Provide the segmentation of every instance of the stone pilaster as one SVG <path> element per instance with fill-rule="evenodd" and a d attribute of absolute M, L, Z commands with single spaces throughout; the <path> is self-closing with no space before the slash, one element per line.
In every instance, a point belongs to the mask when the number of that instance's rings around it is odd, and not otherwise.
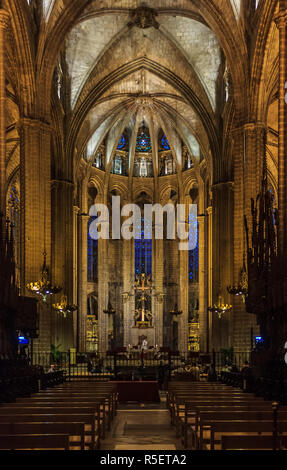
<path fill-rule="evenodd" d="M 227 291 L 227 287 L 230 283 L 230 279 L 233 273 L 233 183 L 229 182 L 215 184 L 212 188 L 213 194 L 212 198 L 213 202 L 213 241 L 212 245 L 213 253 L 213 299 L 212 304 L 218 301 L 220 295 L 224 302 L 230 304 L 230 297 Z M 213 348 L 218 351 L 222 348 L 226 348 L 232 346 L 231 312 L 226 312 L 220 320 L 214 313 L 212 324 Z"/>
<path fill-rule="evenodd" d="M 51 190 L 50 186 L 51 178 L 51 169 L 50 148 L 51 130 L 49 125 L 37 119 L 23 118 L 18 122 L 21 143 L 20 148 L 20 153 L 21 215 L 21 291 L 22 295 L 27 295 L 26 284 L 40 279 L 44 259 L 43 252 L 47 252 L 47 263 L 53 283 L 53 273 L 51 269 Z M 35 349 L 50 351 L 51 337 L 51 299 L 48 299 L 48 304 L 39 301 L 40 329 L 40 338 L 34 343 Z"/>
<path fill-rule="evenodd" d="M 21 287 L 24 295 L 26 284 L 38 278 L 43 264 L 43 253 L 45 248 L 47 255 L 47 264 L 51 267 L 51 195 L 50 190 L 51 172 L 50 149 L 50 126 L 39 120 L 24 118 L 19 123 L 19 128 L 21 144 L 20 169 L 21 191 L 21 261 Z"/>
<path fill-rule="evenodd" d="M 4 10 L 0 8 L 0 213 L 6 214 L 6 93 L 5 70 L 5 34 L 9 26 L 10 21 L 10 17 L 8 13 Z"/>
<path fill-rule="evenodd" d="M 58 285 L 61 285 L 63 289 L 59 297 L 63 295 L 67 296 L 69 305 L 73 303 L 73 196 L 74 186 L 71 182 L 63 180 L 53 180 L 51 187 L 52 211 L 52 238 L 53 242 L 52 247 L 52 269 L 54 282 Z M 55 337 L 58 338 L 58 342 L 62 345 L 63 350 L 67 350 L 74 346 L 73 323 L 73 316 L 69 314 L 66 318 L 56 313 L 54 320 Z"/>
<path fill-rule="evenodd" d="M 279 0 L 280 9 L 275 21 L 279 30 L 279 139 L 278 162 L 278 197 L 279 219 L 279 244 L 281 252 L 287 255 L 287 161 L 286 157 L 287 153 L 287 73 L 287 2 L 283 0 Z"/>
<path fill-rule="evenodd" d="M 103 313 L 108 307 L 109 295 L 109 240 L 100 239 L 98 243 L 98 261 L 99 265 L 98 288 L 98 325 L 99 347 L 99 352 L 105 353 L 108 348 L 108 315 Z"/>
<path fill-rule="evenodd" d="M 131 274 L 134 273 L 134 269 L 133 242 L 129 240 L 123 240 L 123 292 L 123 316 L 124 338 L 124 346 L 127 347 L 132 341 L 131 329 L 134 325 L 132 313 L 131 313 L 134 309 L 134 297 L 130 297 L 129 294 L 132 293 L 134 285 L 133 286 L 134 276 Z"/>
<path fill-rule="evenodd" d="M 207 235 L 208 243 L 208 259 L 207 263 L 208 269 L 207 267 L 208 273 L 208 291 L 207 300 L 208 306 L 211 306 L 213 302 L 213 210 L 212 206 L 207 208 L 208 220 L 208 237 Z M 212 338 L 212 313 L 208 311 L 207 315 L 208 319 L 207 329 L 208 327 L 207 336 L 207 344 L 206 351 L 209 352 L 213 349 Z"/>
<path fill-rule="evenodd" d="M 78 217 L 80 210 L 78 206 L 73 206 L 73 305 L 78 305 L 78 288 L 77 290 L 78 282 Z M 77 325 L 78 311 L 73 312 L 73 329 L 74 345 L 77 346 Z"/>

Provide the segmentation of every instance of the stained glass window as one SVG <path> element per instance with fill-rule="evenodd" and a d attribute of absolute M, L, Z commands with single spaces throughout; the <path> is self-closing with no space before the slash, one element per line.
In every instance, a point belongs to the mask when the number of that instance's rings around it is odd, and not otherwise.
<path fill-rule="evenodd" d="M 88 224 L 88 281 L 91 282 L 96 282 L 98 279 L 98 240 L 96 240 L 92 239 L 89 233 L 90 227 L 93 221 L 97 219 L 97 216 L 93 216 L 95 217 L 90 217 Z"/>
<path fill-rule="evenodd" d="M 118 145 L 117 149 L 119 150 L 123 149 L 126 145 L 126 136 L 125 138 L 124 134 L 122 134 L 120 139 Z"/>
<path fill-rule="evenodd" d="M 190 230 L 189 239 L 189 245 L 191 247 L 196 247 L 192 249 L 189 249 L 189 281 L 192 282 L 196 282 L 198 281 L 199 273 L 199 226 L 197 221 L 196 223 L 196 218 L 194 214 L 190 214 L 189 217 L 189 224 L 192 225 L 196 224 L 197 228 L 197 230 Z M 196 237 L 196 240 L 193 239 Z"/>
<path fill-rule="evenodd" d="M 151 149 L 152 148 L 151 141 L 150 137 L 147 131 L 142 128 L 142 129 L 138 136 L 137 135 L 136 150 L 139 152 L 149 152 Z"/>
<path fill-rule="evenodd" d="M 150 239 L 145 238 L 144 225 L 144 217 L 141 220 L 141 226 L 137 228 L 136 234 L 135 245 L 135 274 L 138 275 L 144 272 L 148 275 L 151 275 L 152 271 L 152 226 L 147 227 L 147 235 Z"/>
<path fill-rule="evenodd" d="M 170 150 L 170 147 L 167 137 L 164 135 L 161 140 L 161 144 L 162 148 L 166 150 Z"/>

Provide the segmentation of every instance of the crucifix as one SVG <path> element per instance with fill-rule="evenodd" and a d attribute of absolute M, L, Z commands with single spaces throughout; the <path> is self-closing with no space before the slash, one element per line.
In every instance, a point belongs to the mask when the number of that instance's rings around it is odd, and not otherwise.
<path fill-rule="evenodd" d="M 152 289 L 150 276 L 148 276 L 144 272 L 137 276 L 135 286 L 135 291 L 141 293 L 140 301 L 142 306 L 135 310 L 135 319 L 138 326 L 145 327 L 150 327 L 152 316 L 151 312 L 146 308 L 147 297 L 146 297 L 145 293 L 151 291 Z"/>

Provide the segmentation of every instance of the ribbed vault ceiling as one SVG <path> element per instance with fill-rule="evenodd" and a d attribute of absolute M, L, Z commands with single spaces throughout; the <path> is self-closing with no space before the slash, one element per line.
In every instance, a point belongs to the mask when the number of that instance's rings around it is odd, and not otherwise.
<path fill-rule="evenodd" d="M 145 19 L 149 23 L 144 25 L 137 22 L 137 10 L 127 10 L 106 9 L 101 13 L 93 11 L 92 3 L 82 16 L 82 20 L 70 31 L 65 44 L 65 58 L 71 84 L 70 103 L 74 118 L 71 128 L 71 136 L 78 135 L 76 143 L 79 155 L 89 154 L 91 159 L 104 139 L 107 145 L 106 165 L 110 165 L 116 150 L 119 138 L 125 128 L 130 128 L 131 135 L 137 132 L 141 121 L 145 120 L 155 139 L 161 128 L 167 136 L 177 164 L 181 168 L 182 162 L 181 147 L 184 142 L 197 164 L 199 159 L 198 145 L 202 155 L 207 157 L 210 147 L 209 127 L 216 135 L 216 100 L 219 74 L 222 63 L 222 53 L 218 42 L 213 32 L 201 21 L 165 10 L 159 11 L 149 10 Z"/>
<path fill-rule="evenodd" d="M 198 91 L 200 83 L 205 91 L 211 106 L 215 109 L 215 101 L 216 81 L 220 64 L 220 49 L 216 38 L 211 30 L 206 26 L 192 19 L 184 17 L 167 15 L 159 15 L 155 18 L 158 23 L 158 29 L 153 27 L 144 29 L 134 27 L 127 27 L 131 17 L 128 13 L 114 14 L 110 13 L 86 20 L 77 25 L 71 32 L 67 40 L 66 49 L 66 55 L 71 82 L 71 103 L 73 108 L 86 82 L 95 68 L 101 70 L 101 64 L 106 69 L 112 69 L 117 65 L 118 67 L 139 57 L 146 57 L 170 68 L 181 67 L 178 71 L 181 75 L 188 74 L 197 77 L 193 87 Z"/>
<path fill-rule="evenodd" d="M 151 138 L 155 173 L 158 169 L 157 148 L 158 136 L 161 129 L 168 138 L 169 144 L 178 167 L 180 169 L 182 165 L 182 142 L 186 145 L 193 159 L 195 165 L 199 163 L 200 155 L 200 149 L 198 141 L 194 136 L 190 129 L 188 119 L 182 114 L 174 115 L 174 108 L 161 100 L 143 96 L 131 100 L 127 100 L 120 106 L 114 106 L 109 114 L 94 110 L 94 117 L 102 117 L 95 125 L 95 129 L 88 142 L 83 148 L 87 148 L 87 160 L 92 162 L 97 151 L 104 138 L 106 145 L 106 155 L 105 168 L 109 168 L 116 152 L 119 140 L 124 130 L 129 130 L 129 156 L 130 154 L 129 169 L 132 174 L 133 156 L 135 152 L 136 138 L 140 126 L 144 123 L 149 130 Z M 107 112 L 107 101 L 102 105 Z"/>

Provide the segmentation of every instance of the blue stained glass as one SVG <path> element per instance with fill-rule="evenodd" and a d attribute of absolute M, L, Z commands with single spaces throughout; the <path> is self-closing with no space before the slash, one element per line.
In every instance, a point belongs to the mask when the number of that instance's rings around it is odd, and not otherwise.
<path fill-rule="evenodd" d="M 124 148 L 126 144 L 126 139 L 124 135 L 125 134 L 122 134 L 120 139 L 118 145 L 117 149 L 120 150 Z"/>
<path fill-rule="evenodd" d="M 164 135 L 161 140 L 161 144 L 162 148 L 164 148 L 166 150 L 170 150 L 170 147 L 167 137 Z"/>
<path fill-rule="evenodd" d="M 195 222 L 197 225 L 197 230 L 190 230 L 189 241 L 189 246 L 196 247 L 193 249 L 189 249 L 189 280 L 195 282 L 197 282 L 199 277 L 199 227 L 198 222 L 196 222 L 196 218 L 193 214 L 189 214 L 189 224 L 194 224 Z M 196 237 L 196 240 L 194 240 L 194 237 Z"/>
<path fill-rule="evenodd" d="M 152 146 L 150 137 L 146 132 L 142 131 L 137 137 L 136 150 L 140 152 L 147 152 L 151 150 Z"/>
<path fill-rule="evenodd" d="M 92 239 L 89 233 L 90 227 L 93 221 L 97 219 L 97 216 L 93 216 L 95 217 L 90 217 L 88 224 L 88 238 L 87 242 L 88 248 L 88 280 L 89 282 L 93 282 L 97 281 L 98 277 L 98 240 L 96 240 Z"/>
<path fill-rule="evenodd" d="M 136 235 L 135 244 L 135 274 L 138 275 L 144 272 L 148 275 L 151 275 L 152 271 L 152 242 L 151 238 L 152 238 L 151 234 L 152 226 L 148 227 L 148 236 L 150 239 L 145 239 L 144 224 L 144 220 L 142 217 L 141 223 L 141 227 L 138 227 Z"/>

